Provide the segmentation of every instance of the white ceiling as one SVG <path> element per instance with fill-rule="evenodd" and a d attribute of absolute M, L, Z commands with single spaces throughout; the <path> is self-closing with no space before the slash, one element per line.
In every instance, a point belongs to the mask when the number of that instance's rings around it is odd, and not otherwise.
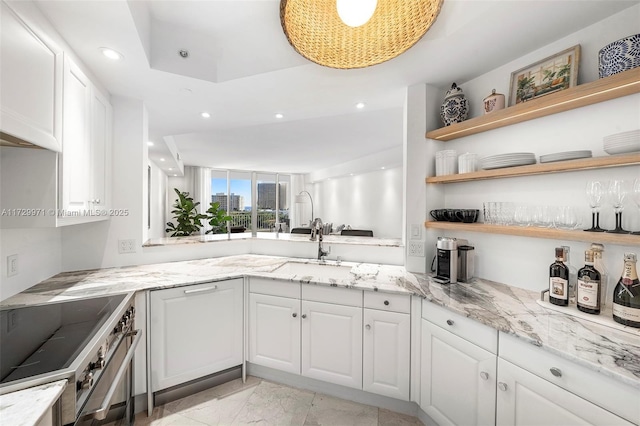
<path fill-rule="evenodd" d="M 376 66 L 355 70 L 337 70 L 319 66 L 299 56 L 287 42 L 279 21 L 279 0 L 131 0 L 37 0 L 37 4 L 63 37 L 111 94 L 144 100 L 149 113 L 149 137 L 156 145 L 150 148 L 150 156 L 155 159 L 169 151 L 162 151 L 164 137 L 172 136 L 185 164 L 237 169 L 305 173 L 347 162 L 373 153 L 403 146 L 402 109 L 406 87 L 420 82 L 446 88 L 452 81 L 463 82 L 633 5 L 639 1 L 539 0 L 445 0 L 438 19 L 422 40 L 398 58 Z M 108 62 L 97 49 L 103 46 L 110 47 L 124 54 L 124 61 Z M 180 48 L 189 50 L 189 59 L 179 57 Z M 211 113 L 210 120 L 199 117 L 202 110 Z M 367 104 L 362 110 L 354 108 L 357 101 Z M 282 113 L 285 118 L 275 119 L 275 113 Z"/>

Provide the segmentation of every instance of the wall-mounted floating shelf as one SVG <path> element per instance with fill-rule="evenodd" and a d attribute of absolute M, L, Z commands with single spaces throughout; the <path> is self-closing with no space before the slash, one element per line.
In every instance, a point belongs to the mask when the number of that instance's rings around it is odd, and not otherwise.
<path fill-rule="evenodd" d="M 607 244 L 615 244 L 633 246 L 640 246 L 640 235 L 620 234 L 597 232 L 587 232 L 580 230 L 562 230 L 550 228 L 512 226 L 483 224 L 484 223 L 471 223 L 426 221 L 425 227 L 431 229 L 437 229 L 455 231 L 461 231 L 485 233 L 508 235 L 528 237 L 550 239 L 589 242 Z"/>
<path fill-rule="evenodd" d="M 426 178 L 426 183 L 451 183 L 513 177 L 584 170 L 614 167 L 620 167 L 640 164 L 640 153 L 629 154 L 564 161 L 549 163 L 542 163 L 533 165 L 512 167 L 489 170 L 483 170 L 475 172 L 432 177 Z"/>
<path fill-rule="evenodd" d="M 545 116 L 613 99 L 640 92 L 640 68 L 635 68 L 592 82 L 583 84 L 552 94 L 512 106 L 507 108 L 432 131 L 426 132 L 426 138 L 442 141 L 447 141 L 499 128 Z"/>

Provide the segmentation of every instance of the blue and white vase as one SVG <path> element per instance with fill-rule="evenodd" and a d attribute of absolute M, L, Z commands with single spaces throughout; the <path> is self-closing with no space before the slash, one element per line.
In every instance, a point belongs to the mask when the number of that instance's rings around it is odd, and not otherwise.
<path fill-rule="evenodd" d="M 613 75 L 640 66 L 640 34 L 636 34 L 613 42 L 602 48 L 599 52 L 599 77 L 601 78 Z"/>
<path fill-rule="evenodd" d="M 446 126 L 466 120 L 468 116 L 468 102 L 464 95 L 463 91 L 454 83 L 453 83 L 450 90 L 447 90 L 443 104 L 441 106 L 441 117 L 445 125 Z"/>

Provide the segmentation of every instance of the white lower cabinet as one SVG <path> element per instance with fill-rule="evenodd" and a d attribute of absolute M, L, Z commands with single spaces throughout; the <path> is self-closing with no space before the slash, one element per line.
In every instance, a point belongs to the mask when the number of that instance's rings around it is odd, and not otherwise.
<path fill-rule="evenodd" d="M 497 425 L 547 425 L 552 426 L 561 425 L 565 426 L 578 425 L 631 425 L 633 424 L 570 392 L 507 361 L 499 358 L 498 363 L 497 421 Z"/>
<path fill-rule="evenodd" d="M 364 309 L 363 352 L 363 390 L 407 401 L 409 400 L 410 378 L 410 315 L 406 313 L 389 312 L 372 309 Z"/>
<path fill-rule="evenodd" d="M 302 375 L 316 379 L 351 387 L 362 389 L 362 308 L 303 300 L 302 305 Z"/>
<path fill-rule="evenodd" d="M 190 381 L 243 363 L 243 278 L 154 291 L 150 295 L 150 340 L 151 383 L 153 392 Z"/>
<path fill-rule="evenodd" d="M 440 425 L 495 425 L 496 365 L 496 355 L 424 319 L 422 323 L 421 376 L 421 408 Z"/>
<path fill-rule="evenodd" d="M 300 374 L 301 363 L 300 343 L 301 345 L 300 300 L 291 298 L 251 293 L 249 297 L 249 362 L 292 373 Z"/>

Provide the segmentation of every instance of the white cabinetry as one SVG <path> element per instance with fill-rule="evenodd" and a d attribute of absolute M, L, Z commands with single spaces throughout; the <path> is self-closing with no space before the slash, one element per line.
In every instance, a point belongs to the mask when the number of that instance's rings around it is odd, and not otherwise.
<path fill-rule="evenodd" d="M 243 363 L 243 279 L 234 279 L 225 281 L 154 291 L 150 295 L 151 382 L 153 392 L 212 374 Z"/>
<path fill-rule="evenodd" d="M 61 151 L 62 123 L 62 51 L 44 35 L 27 25 L 6 3 L 0 2 L 1 29 L 0 46 L 2 57 L 0 64 L 0 85 L 2 89 L 0 97 L 0 131 L 4 132 L 3 138 L 11 140 L 11 136 L 54 151 Z"/>
<path fill-rule="evenodd" d="M 574 425 L 631 425 L 633 424 L 529 372 L 506 361 L 499 359 L 498 366 L 499 371 L 498 380 L 497 409 L 497 425 L 513 426 L 534 424 L 554 426 L 559 425 L 569 426 Z"/>
<path fill-rule="evenodd" d="M 472 320 L 456 315 L 428 302 L 423 302 L 421 365 L 421 408 L 440 425 L 489 425 L 495 423 L 496 366 L 497 332 Z"/>
<path fill-rule="evenodd" d="M 363 364 L 363 390 L 407 401 L 409 400 L 410 378 L 410 297 L 406 296 L 364 292 L 364 299 Z"/>

